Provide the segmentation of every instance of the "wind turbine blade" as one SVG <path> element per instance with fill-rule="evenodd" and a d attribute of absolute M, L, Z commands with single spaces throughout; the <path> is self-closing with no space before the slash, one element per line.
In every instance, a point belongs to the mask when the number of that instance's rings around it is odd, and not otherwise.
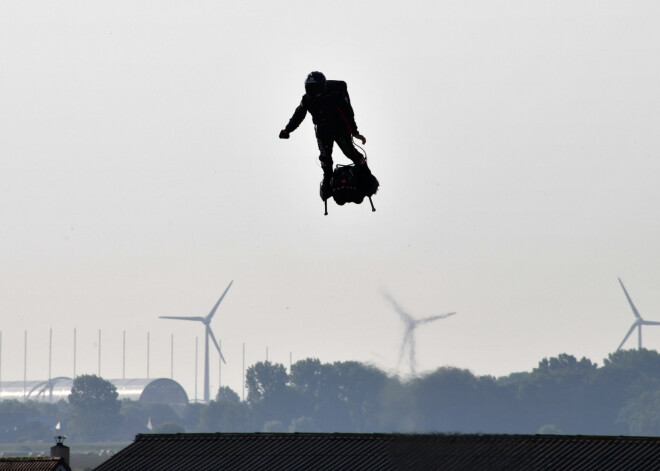
<path fill-rule="evenodd" d="M 631 327 L 622 341 L 617 349 L 618 352 L 629 337 L 633 331 L 638 325 L 638 324 L 636 321 Z"/>
<path fill-rule="evenodd" d="M 159 318 L 166 319 L 186 320 L 191 321 L 197 321 L 204 322 L 205 320 L 204 318 L 200 317 L 191 317 L 171 316 L 159 316 Z"/>
<path fill-rule="evenodd" d="M 206 322 L 210 322 L 216 311 L 219 305 L 227 293 L 229 289 L 232 285 L 233 284 L 233 280 L 232 280 L 227 287 L 216 303 L 215 305 L 207 316 L 206 318 Z"/>
<path fill-rule="evenodd" d="M 627 291 L 620 278 L 618 278 L 620 284 L 629 303 L 632 309 L 634 314 L 638 319 L 642 319 L 638 311 L 630 297 Z"/>
<path fill-rule="evenodd" d="M 644 325 L 660 325 L 660 322 L 652 321 L 648 321 L 642 320 L 641 324 Z"/>
<path fill-rule="evenodd" d="M 207 331 L 211 338 L 218 351 L 218 352 L 223 363 L 227 364 L 226 363 L 225 359 L 222 353 L 219 345 L 215 337 L 211 328 L 207 324 Z"/>
<path fill-rule="evenodd" d="M 383 290 L 382 293 L 385 298 L 392 304 L 394 309 L 401 318 L 405 323 L 410 323 L 412 317 L 402 309 L 396 301 L 392 297 L 387 291 Z"/>
<path fill-rule="evenodd" d="M 449 317 L 456 314 L 455 312 L 451 312 L 451 313 L 436 315 L 421 319 L 416 321 L 418 325 L 419 324 L 423 324 L 431 322 L 437 320 Z"/>

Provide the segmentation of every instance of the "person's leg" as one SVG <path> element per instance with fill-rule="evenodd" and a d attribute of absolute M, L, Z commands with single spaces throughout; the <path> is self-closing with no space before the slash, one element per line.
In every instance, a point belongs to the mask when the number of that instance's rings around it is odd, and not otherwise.
<path fill-rule="evenodd" d="M 320 193 L 321 197 L 324 201 L 330 197 L 332 192 L 331 187 L 331 181 L 333 170 L 333 163 L 332 156 L 334 140 L 328 132 L 320 128 L 316 128 L 316 133 L 317 141 L 320 153 L 319 158 L 323 172 L 323 179 L 321 183 Z"/>
<path fill-rule="evenodd" d="M 368 196 L 372 195 L 377 191 L 379 184 L 378 180 L 373 175 L 367 164 L 365 156 L 356 148 L 350 135 L 346 134 L 347 135 L 342 135 L 336 139 L 337 144 L 345 155 L 355 163 L 355 173 L 359 180 L 359 185 L 362 190 Z"/>
<path fill-rule="evenodd" d="M 360 152 L 358 150 L 353 143 L 351 136 L 348 134 L 341 134 L 335 139 L 339 147 L 342 151 L 355 165 L 357 170 L 367 172 L 369 171 L 366 160 L 365 156 Z"/>
<path fill-rule="evenodd" d="M 332 156 L 334 140 L 328 132 L 321 128 L 317 128 L 316 133 L 317 143 L 320 151 L 319 160 L 320 160 L 324 175 L 324 180 L 331 177 L 333 164 Z"/>

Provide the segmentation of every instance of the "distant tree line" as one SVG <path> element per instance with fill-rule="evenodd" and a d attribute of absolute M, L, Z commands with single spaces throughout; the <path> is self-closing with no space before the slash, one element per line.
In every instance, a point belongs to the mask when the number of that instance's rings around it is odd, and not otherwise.
<path fill-rule="evenodd" d="M 111 383 L 93 375 L 76 377 L 69 400 L 53 404 L 11 401 L 0 402 L 0 442 L 50 440 L 53 435 L 62 433 L 74 441 L 130 441 L 138 433 L 213 432 L 410 432 L 601 434 L 614 435 L 660 435 L 660 355 L 654 350 L 628 350 L 610 354 L 600 367 L 586 358 L 579 360 L 568 354 L 543 359 L 531 372 L 514 373 L 504 377 L 476 376 L 468 370 L 444 367 L 410 380 L 403 380 L 371 366 L 355 362 L 323 363 L 316 359 L 306 359 L 293 364 L 289 373 L 282 364 L 263 362 L 255 363 L 246 372 L 247 399 L 243 401 L 228 387 L 221 387 L 215 399 L 207 404 L 194 403 L 178 407 L 118 400 L 117 391 Z M 53 430 L 56 423 L 61 425 L 60 431 Z"/>

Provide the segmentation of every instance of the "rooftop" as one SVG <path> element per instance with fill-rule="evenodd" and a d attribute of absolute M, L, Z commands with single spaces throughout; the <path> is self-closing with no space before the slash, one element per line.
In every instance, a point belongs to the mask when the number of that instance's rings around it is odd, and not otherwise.
<path fill-rule="evenodd" d="M 99 471 L 138 469 L 145 471 L 171 469 L 182 471 L 203 469 L 207 471 L 218 470 L 250 471 L 255 470 L 327 470 L 368 469 L 373 471 L 423 469 L 455 471 L 462 470 L 575 470 L 660 470 L 660 438 L 642 437 L 539 435 L 484 435 L 398 434 L 296 433 L 218 433 L 214 434 L 138 434 L 134 442 L 94 470 Z"/>
<path fill-rule="evenodd" d="M 70 467 L 65 462 L 63 458 L 39 457 L 34 458 L 0 458 L 0 471 L 71 471 Z"/>

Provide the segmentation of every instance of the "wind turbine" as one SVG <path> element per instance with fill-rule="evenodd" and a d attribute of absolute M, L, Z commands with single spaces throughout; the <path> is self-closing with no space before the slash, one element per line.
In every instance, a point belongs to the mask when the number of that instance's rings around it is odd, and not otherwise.
<path fill-rule="evenodd" d="M 216 339 L 211 328 L 210 323 L 218 307 L 233 283 L 233 279 L 220 297 L 210 312 L 206 317 L 201 317 L 165 316 L 159 316 L 159 318 L 202 322 L 205 326 L 205 354 L 204 377 L 204 402 L 209 403 L 209 337 L 210 337 L 219 353 L 222 362 L 226 364 L 226 362 Z"/>
<path fill-rule="evenodd" d="M 642 325 L 660 325 L 660 322 L 648 321 L 644 320 L 641 316 L 633 302 L 630 297 L 625 287 L 620 278 L 618 278 L 620 284 L 636 318 L 623 340 L 617 349 L 619 351 L 636 327 L 638 330 L 638 349 L 641 350 L 642 348 Z"/>
<path fill-rule="evenodd" d="M 405 324 L 405 331 L 399 357 L 399 364 L 401 363 L 406 346 L 408 346 L 409 360 L 410 369 L 412 375 L 415 375 L 415 367 L 416 363 L 415 356 L 415 343 L 414 330 L 419 326 L 425 324 L 457 314 L 453 312 L 426 317 L 427 318 L 415 319 L 409 314 L 394 300 L 390 294 L 383 290 L 383 296 L 392 304 L 394 309 Z"/>

